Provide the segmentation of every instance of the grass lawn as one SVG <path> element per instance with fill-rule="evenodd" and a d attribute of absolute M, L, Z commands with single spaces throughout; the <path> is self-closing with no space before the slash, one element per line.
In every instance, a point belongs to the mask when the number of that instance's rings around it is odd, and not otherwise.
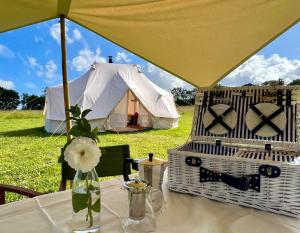
<path fill-rule="evenodd" d="M 53 192 L 58 190 L 60 179 L 60 167 L 57 161 L 60 154 L 60 149 L 64 144 L 66 140 L 65 136 L 52 135 L 45 132 L 43 128 L 44 122 L 42 112 L 38 111 L 0 111 L 0 183 L 11 184 L 32 189 L 41 192 Z M 131 158 L 139 158 L 147 156 L 148 152 L 152 152 L 158 157 L 167 159 L 167 149 L 175 147 L 186 142 L 190 133 L 192 121 L 193 107 L 181 107 L 179 110 L 181 116 L 179 124 L 179 128 L 166 130 L 150 130 L 142 132 L 128 134 L 108 133 L 100 133 L 99 136 L 101 146 L 128 144 L 130 145 Z M 21 197 L 10 193 L 7 197 L 7 201 L 12 201 L 20 199 Z"/>

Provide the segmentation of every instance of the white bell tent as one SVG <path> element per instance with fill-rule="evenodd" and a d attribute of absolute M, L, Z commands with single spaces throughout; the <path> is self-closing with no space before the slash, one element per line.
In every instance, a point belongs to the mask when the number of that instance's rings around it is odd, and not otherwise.
<path fill-rule="evenodd" d="M 135 117 L 135 124 L 141 127 L 158 128 L 173 128 L 178 126 L 178 115 L 175 104 L 173 95 L 154 84 L 140 71 L 136 65 L 105 63 L 95 63 L 85 74 L 69 83 L 69 92 L 71 105 L 78 104 L 82 110 L 87 109 L 93 110 L 87 116 L 93 127 L 98 127 L 99 131 L 123 129 L 127 127 L 129 119 Z M 53 133 L 58 133 L 65 132 L 65 111 L 63 99 L 63 85 L 47 88 L 46 94 L 45 117 L 45 131 Z"/>

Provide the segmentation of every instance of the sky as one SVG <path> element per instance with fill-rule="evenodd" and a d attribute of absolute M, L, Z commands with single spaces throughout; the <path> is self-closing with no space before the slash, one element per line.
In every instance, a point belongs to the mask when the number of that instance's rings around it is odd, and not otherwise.
<path fill-rule="evenodd" d="M 45 88 L 49 86 L 53 86 L 61 83 L 61 66 L 60 35 L 59 20 L 55 19 L 49 21 L 29 26 L 12 31 L 0 34 L 0 86 L 9 89 L 15 90 L 21 94 L 26 93 L 39 95 L 43 94 Z M 67 51 L 68 79 L 71 80 L 79 77 L 89 69 L 92 63 L 97 62 L 107 62 L 107 56 L 112 55 L 115 63 L 127 63 L 140 65 L 146 76 L 152 81 L 164 89 L 170 90 L 175 87 L 193 88 L 192 86 L 161 69 L 82 27 L 68 20 L 66 24 L 67 38 Z M 300 78 L 300 24 L 297 24 L 266 47 L 260 51 L 231 73 L 220 82 L 222 85 L 233 86 L 239 86 L 248 83 L 253 83 L 258 84 L 268 80 L 283 79 L 287 83 L 295 79 Z"/>

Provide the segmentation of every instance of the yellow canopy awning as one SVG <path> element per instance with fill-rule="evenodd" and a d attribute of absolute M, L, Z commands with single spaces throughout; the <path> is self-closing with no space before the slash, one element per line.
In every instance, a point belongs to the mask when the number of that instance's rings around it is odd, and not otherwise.
<path fill-rule="evenodd" d="M 0 15 L 0 32 L 6 31 L 57 17 L 62 13 L 69 19 L 87 28 L 138 55 L 196 86 L 210 86 L 222 78 L 242 62 L 297 22 L 300 17 L 300 0 L 168 0 L 162 1 L 144 0 L 11 0 L 1 2 Z"/>

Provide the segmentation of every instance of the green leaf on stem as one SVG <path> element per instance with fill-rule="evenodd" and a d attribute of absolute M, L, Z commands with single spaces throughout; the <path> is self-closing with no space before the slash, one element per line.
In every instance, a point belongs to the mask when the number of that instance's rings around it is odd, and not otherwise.
<path fill-rule="evenodd" d="M 88 113 L 92 111 L 91 109 L 88 109 L 84 110 L 81 114 L 81 118 L 85 118 Z"/>
<path fill-rule="evenodd" d="M 97 199 L 97 201 L 93 204 L 91 208 L 94 212 L 98 212 L 99 214 L 101 207 L 100 209 L 101 206 L 100 199 L 101 198 Z"/>
<path fill-rule="evenodd" d="M 99 138 L 97 136 L 98 130 L 99 132 L 98 127 L 94 128 L 91 132 L 91 137 L 94 141 L 99 142 Z"/>
<path fill-rule="evenodd" d="M 77 213 L 81 210 L 82 210 L 88 207 L 88 199 L 89 197 L 87 193 L 73 193 L 72 196 L 72 204 L 74 212 Z"/>
<path fill-rule="evenodd" d="M 89 186 L 89 190 L 93 192 L 94 191 L 96 190 L 96 187 L 90 184 Z"/>
<path fill-rule="evenodd" d="M 67 142 L 61 150 L 61 154 L 58 160 L 58 163 L 62 163 L 64 160 L 64 152 L 66 148 L 70 143 L 71 145 L 71 142 L 75 139 L 71 139 L 71 140 Z"/>
<path fill-rule="evenodd" d="M 93 134 L 97 135 L 98 131 L 99 131 L 98 128 L 99 127 L 95 127 L 92 131 Z"/>
<path fill-rule="evenodd" d="M 81 111 L 78 105 L 76 104 L 75 106 L 71 106 L 70 109 L 65 110 L 69 112 L 74 116 L 72 117 L 79 117 L 81 113 Z"/>
<path fill-rule="evenodd" d="M 64 154 L 62 152 L 58 159 L 58 163 L 62 163 L 64 160 Z"/>
<path fill-rule="evenodd" d="M 82 136 L 82 130 L 80 125 L 75 125 L 70 129 L 69 134 L 74 136 L 77 137 Z"/>

